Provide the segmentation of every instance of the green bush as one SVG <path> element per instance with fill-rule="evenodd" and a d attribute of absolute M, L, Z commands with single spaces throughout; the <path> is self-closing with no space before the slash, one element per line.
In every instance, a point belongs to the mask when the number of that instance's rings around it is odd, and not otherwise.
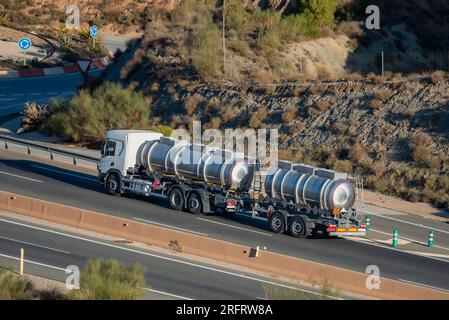
<path fill-rule="evenodd" d="M 107 82 L 92 93 L 85 89 L 81 90 L 72 100 L 68 101 L 57 100 L 52 102 L 49 118 L 43 124 L 42 129 L 45 133 L 55 135 L 63 138 L 69 141 L 100 141 L 108 129 L 143 129 L 148 126 L 149 118 L 149 108 L 142 94 L 123 88 L 117 84 Z"/>
<path fill-rule="evenodd" d="M 200 75 L 207 78 L 210 77 L 214 78 L 219 76 L 221 73 L 221 69 L 223 62 L 223 54 L 221 36 L 222 38 L 221 32 L 217 26 L 210 20 L 208 23 L 201 27 L 194 33 L 192 55 L 192 63 Z"/>
<path fill-rule="evenodd" d="M 74 290 L 69 294 L 69 298 L 73 299 L 92 300 L 135 300 L 143 298 L 145 285 L 144 270 L 140 265 L 136 264 L 131 267 L 126 266 L 115 260 L 104 260 L 99 259 L 95 260 L 89 260 L 85 269 L 81 273 L 79 290 Z"/>

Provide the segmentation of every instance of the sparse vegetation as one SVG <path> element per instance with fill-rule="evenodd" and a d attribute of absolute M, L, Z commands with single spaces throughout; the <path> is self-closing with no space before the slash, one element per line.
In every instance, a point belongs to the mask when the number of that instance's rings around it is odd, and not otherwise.
<path fill-rule="evenodd" d="M 130 267 L 123 264 L 115 260 L 105 260 L 100 259 L 96 260 L 89 260 L 85 269 L 81 272 L 80 283 L 81 288 L 78 290 L 72 290 L 69 295 L 70 299 L 95 300 L 137 300 L 142 298 L 144 294 L 144 289 L 146 285 L 144 275 L 144 271 L 143 267 L 137 264 Z"/>
<path fill-rule="evenodd" d="M 422 164 L 423 163 L 427 161 L 430 155 L 430 151 L 429 146 L 432 141 L 431 137 L 427 134 L 423 132 L 419 132 L 412 137 L 410 144 L 411 157 L 414 161 Z"/>

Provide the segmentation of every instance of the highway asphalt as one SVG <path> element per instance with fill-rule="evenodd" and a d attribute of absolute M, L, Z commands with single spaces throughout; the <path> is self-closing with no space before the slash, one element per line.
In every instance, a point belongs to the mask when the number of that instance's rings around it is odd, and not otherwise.
<path fill-rule="evenodd" d="M 24 105 L 27 101 L 41 103 L 47 103 L 53 98 L 70 98 L 83 83 L 82 76 L 78 73 L 66 74 L 42 77 L 21 78 L 9 79 L 0 79 L 0 116 L 3 116 L 16 113 L 23 111 Z M 102 70 L 96 70 L 90 73 L 96 77 Z"/>
<path fill-rule="evenodd" d="M 253 247 L 258 246 L 264 247 L 268 250 L 296 257 L 345 268 L 364 273 L 368 265 L 376 265 L 380 268 L 381 276 L 394 279 L 442 289 L 449 290 L 449 261 L 413 254 L 374 243 L 341 239 L 296 239 L 285 235 L 273 234 L 261 225 L 257 226 L 243 219 L 234 221 L 221 216 L 195 216 L 185 212 L 179 212 L 168 209 L 165 201 L 155 199 L 151 201 L 126 197 L 112 197 L 99 190 L 94 176 L 27 159 L 27 156 L 0 150 L 0 189 L 42 199 L 93 210 L 126 218 L 186 231 Z M 447 239 L 448 225 L 442 223 L 437 225 L 443 232 L 437 238 Z M 373 225 L 378 227 L 389 219 L 373 218 Z M 416 228 L 416 226 L 403 222 L 403 230 Z"/>
<path fill-rule="evenodd" d="M 9 216 L 0 215 L 0 265 L 6 266 L 18 270 L 20 248 L 24 248 L 25 254 L 25 260 L 24 269 L 25 273 L 33 274 L 65 283 L 67 276 L 65 269 L 73 264 L 82 270 L 89 259 L 97 258 L 118 260 L 130 266 L 137 262 L 145 268 L 146 289 L 148 293 L 146 298 L 155 299 L 229 299 L 238 300 L 243 299 L 254 300 L 267 298 L 263 286 L 275 286 L 282 289 L 302 291 L 305 296 L 319 298 L 319 290 L 312 288 L 301 288 L 297 285 L 266 277 L 182 257 L 178 254 L 151 250 L 147 247 L 133 245 L 64 230 L 59 230 L 51 227 L 17 219 Z"/>

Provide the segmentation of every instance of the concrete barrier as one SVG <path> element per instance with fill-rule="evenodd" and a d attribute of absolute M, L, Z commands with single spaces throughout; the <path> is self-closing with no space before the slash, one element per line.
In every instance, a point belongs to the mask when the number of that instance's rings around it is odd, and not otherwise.
<path fill-rule="evenodd" d="M 364 284 L 368 275 L 358 272 L 261 250 L 256 258 L 251 253 L 252 248 L 224 241 L 142 223 L 108 215 L 32 198 L 7 192 L 0 191 L 0 209 L 73 227 L 157 246 L 228 263 L 273 274 L 311 283 L 321 284 L 325 281 L 334 288 L 375 298 L 386 299 L 449 299 L 449 293 L 389 279 L 381 278 L 380 290 L 368 290 Z"/>

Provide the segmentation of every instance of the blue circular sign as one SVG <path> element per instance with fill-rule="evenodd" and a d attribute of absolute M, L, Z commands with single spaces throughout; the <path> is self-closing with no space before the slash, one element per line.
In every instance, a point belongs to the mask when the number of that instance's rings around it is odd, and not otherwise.
<path fill-rule="evenodd" d="M 29 48 L 33 45 L 32 44 L 30 40 L 30 39 L 23 37 L 25 38 L 21 38 L 18 42 L 18 45 L 20 49 L 25 51 L 26 50 L 31 49 Z"/>
<path fill-rule="evenodd" d="M 98 34 L 99 30 L 98 32 L 98 27 L 94 25 L 90 28 L 90 34 L 92 38 L 96 38 Z"/>

